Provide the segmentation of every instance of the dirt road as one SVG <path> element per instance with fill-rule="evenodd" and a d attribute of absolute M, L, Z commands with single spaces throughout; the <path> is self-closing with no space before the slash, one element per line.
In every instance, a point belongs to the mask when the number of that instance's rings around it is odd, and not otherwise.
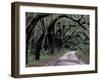
<path fill-rule="evenodd" d="M 62 66 L 65 65 L 74 65 L 78 64 L 76 65 L 80 64 L 84 64 L 85 63 L 81 61 L 77 56 L 75 51 L 70 51 L 66 53 L 58 59 L 51 61 L 45 65 L 47 66 L 51 66 L 62 65 Z"/>

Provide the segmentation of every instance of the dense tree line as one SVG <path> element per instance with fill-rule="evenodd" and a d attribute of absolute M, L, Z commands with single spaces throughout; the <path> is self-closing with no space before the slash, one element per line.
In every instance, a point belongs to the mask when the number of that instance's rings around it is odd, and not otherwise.
<path fill-rule="evenodd" d="M 34 60 L 39 60 L 41 55 L 42 54 L 46 51 L 49 52 L 45 54 L 52 55 L 57 54 L 57 51 L 59 51 L 64 48 L 66 49 L 75 50 L 79 50 L 84 54 L 89 54 L 89 16 L 87 15 L 70 14 L 55 14 L 39 13 L 33 13 L 27 12 L 26 15 L 26 62 L 28 65 L 28 55 L 32 55 Z"/>

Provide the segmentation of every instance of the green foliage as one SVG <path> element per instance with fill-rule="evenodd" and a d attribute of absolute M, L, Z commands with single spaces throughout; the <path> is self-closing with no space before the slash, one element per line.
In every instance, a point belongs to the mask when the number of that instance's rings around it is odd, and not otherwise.
<path fill-rule="evenodd" d="M 49 15 L 39 19 L 35 25 L 27 26 L 28 24 L 32 24 L 31 20 L 37 17 L 37 16 L 46 15 L 46 13 L 31 13 L 27 12 L 26 15 L 26 29 L 27 31 L 27 27 L 31 32 L 32 30 L 31 34 L 31 38 L 30 36 L 28 43 L 26 44 L 28 47 L 28 55 L 29 59 L 32 59 L 32 56 L 37 56 L 36 52 L 38 47 L 40 48 L 40 50 L 38 56 L 40 53 L 40 58 L 44 58 L 42 59 L 48 58 L 48 56 L 51 52 L 52 55 L 53 51 L 55 55 L 56 54 L 58 53 L 56 52 L 63 51 L 63 49 L 77 50 L 80 54 L 87 56 L 89 56 L 89 25 L 90 27 L 89 19 L 89 15 L 70 14 L 49 14 Z M 43 48 L 46 47 L 47 49 Z M 47 40 L 50 39 L 52 40 Z M 27 32 L 26 34 L 28 34 Z M 43 38 L 42 36 L 43 34 Z M 31 27 L 32 26 L 34 27 Z"/>

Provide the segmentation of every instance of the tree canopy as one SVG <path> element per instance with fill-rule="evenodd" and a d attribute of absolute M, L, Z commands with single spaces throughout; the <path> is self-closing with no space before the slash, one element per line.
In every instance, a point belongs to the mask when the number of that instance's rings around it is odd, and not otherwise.
<path fill-rule="evenodd" d="M 47 51 L 49 55 L 57 54 L 57 51 L 59 51 L 63 49 L 75 50 L 79 50 L 80 51 L 84 54 L 88 54 L 89 56 L 89 15 L 70 14 L 54 14 L 48 13 L 50 14 L 44 13 L 37 13 L 27 12 L 26 15 L 26 63 L 28 63 L 28 61 L 27 56 L 30 55 L 35 56 L 35 60 L 39 60 L 40 59 L 40 55 Z"/>

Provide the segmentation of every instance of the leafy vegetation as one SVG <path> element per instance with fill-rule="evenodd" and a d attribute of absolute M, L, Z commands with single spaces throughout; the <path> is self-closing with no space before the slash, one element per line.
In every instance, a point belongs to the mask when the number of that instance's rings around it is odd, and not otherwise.
<path fill-rule="evenodd" d="M 50 56 L 54 56 L 60 53 L 64 53 L 64 50 L 77 50 L 80 55 L 78 56 L 88 56 L 89 59 L 89 15 L 70 14 L 56 14 L 38 13 L 26 12 L 26 63 L 27 65 L 31 63 L 31 64 L 35 63 L 35 64 L 39 62 L 41 60 L 46 58 L 47 60 Z"/>

